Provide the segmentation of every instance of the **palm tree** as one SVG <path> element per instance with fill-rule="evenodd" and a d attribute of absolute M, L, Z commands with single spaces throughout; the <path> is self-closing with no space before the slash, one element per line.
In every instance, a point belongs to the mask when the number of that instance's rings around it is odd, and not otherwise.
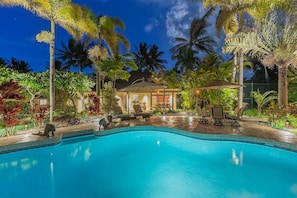
<path fill-rule="evenodd" d="M 62 48 L 64 49 L 57 49 L 58 53 L 57 54 L 57 58 L 63 61 L 65 61 L 63 64 L 64 68 L 69 70 L 72 67 L 76 67 L 80 68 L 81 73 L 84 69 L 88 67 L 92 68 L 92 62 L 88 57 L 89 44 L 90 43 L 85 40 L 76 40 L 72 38 L 70 38 L 68 42 L 68 46 L 66 46 L 63 42 L 62 44 Z"/>
<path fill-rule="evenodd" d="M 246 18 L 245 14 L 248 14 L 255 19 L 263 19 L 270 12 L 275 8 L 273 7 L 286 8 L 290 5 L 289 0 L 273 0 L 269 1 L 265 0 L 252 0 L 248 1 L 242 0 L 204 0 L 203 3 L 205 7 L 212 6 L 216 6 L 220 8 L 219 13 L 217 17 L 216 25 L 218 36 L 223 29 L 227 37 L 235 34 L 243 30 L 245 22 L 246 22 Z M 243 55 L 239 50 L 237 54 L 233 54 L 234 61 L 234 65 L 233 82 L 235 79 L 235 75 L 238 67 L 238 74 L 239 84 L 242 85 L 243 83 Z M 243 87 L 239 87 L 239 92 L 238 99 L 239 103 L 238 104 L 240 108 L 242 107 L 243 97 Z M 196 0 L 192 0 L 195 2 Z"/>
<path fill-rule="evenodd" d="M 7 65 L 7 60 L 3 58 L 0 57 L 0 66 L 4 66 Z"/>
<path fill-rule="evenodd" d="M 285 107 L 288 103 L 288 67 L 292 66 L 297 67 L 297 24 L 290 20 L 289 17 L 283 14 L 278 16 L 275 12 L 267 17 L 265 21 L 256 23 L 254 29 L 251 30 L 226 39 L 224 50 L 226 52 L 236 52 L 241 51 L 246 54 L 250 56 L 254 56 L 260 59 L 264 66 L 271 67 L 275 65 L 278 67 L 278 102 L 280 107 Z"/>
<path fill-rule="evenodd" d="M 55 59 L 54 55 L 55 43 L 55 25 L 58 24 L 68 32 L 72 35 L 77 38 L 81 36 L 85 32 L 94 33 L 95 25 L 90 17 L 90 10 L 81 7 L 77 5 L 72 3 L 71 0 L 33 0 L 35 1 L 27 0 L 1 0 L 0 5 L 5 6 L 20 6 L 32 12 L 45 19 L 50 21 L 50 31 L 41 31 L 35 38 L 40 42 L 45 42 L 50 45 L 49 49 L 50 53 L 50 100 L 50 122 L 52 122 L 54 106 L 54 67 Z"/>
<path fill-rule="evenodd" d="M 123 35 L 121 31 L 125 29 L 125 25 L 124 22 L 117 18 L 104 15 L 105 16 L 99 16 L 97 17 L 93 16 L 93 20 L 94 20 L 96 25 L 96 29 L 93 35 L 89 35 L 91 39 L 95 40 L 96 45 L 93 46 L 88 52 L 90 60 L 94 63 L 94 67 L 96 71 L 96 93 L 99 97 L 100 93 L 101 84 L 100 76 L 105 76 L 105 74 L 100 74 L 103 70 L 99 67 L 102 65 L 101 62 L 106 59 L 110 56 L 117 56 L 120 52 L 120 45 L 122 45 L 126 51 L 130 51 L 130 44 L 127 38 Z"/>
<path fill-rule="evenodd" d="M 160 58 L 165 53 L 161 51 L 160 52 L 158 46 L 154 45 L 149 46 L 147 43 L 140 42 L 139 47 L 140 48 L 136 47 L 136 52 L 133 52 L 134 58 L 134 60 L 138 67 L 140 69 L 143 71 L 153 71 L 157 73 L 161 73 L 163 72 L 165 68 L 164 64 L 168 63 L 167 62 L 166 60 Z"/>
<path fill-rule="evenodd" d="M 30 69 L 30 67 L 28 63 L 24 61 L 20 61 L 13 57 L 12 57 L 10 62 L 8 63 L 8 67 L 12 69 L 16 70 L 21 73 L 27 73 L 32 71 L 32 69 Z"/>
<path fill-rule="evenodd" d="M 170 53 L 171 52 L 173 56 L 177 56 L 180 53 L 184 53 L 186 49 L 190 49 L 200 51 L 205 53 L 209 53 L 213 51 L 213 45 L 215 45 L 215 41 L 213 39 L 208 33 L 206 28 L 209 26 L 207 19 L 212 15 L 216 8 L 212 7 L 205 13 L 205 14 L 201 19 L 197 18 L 193 19 L 189 30 L 189 36 L 188 38 L 184 38 L 178 37 L 174 38 L 174 41 L 178 43 L 177 45 L 170 49 Z"/>
<path fill-rule="evenodd" d="M 223 57 L 219 54 L 214 52 L 210 54 L 208 54 L 206 55 L 200 65 L 198 73 L 202 73 L 204 76 L 205 82 L 203 83 L 211 82 L 209 81 L 221 80 L 230 81 L 230 80 L 232 76 L 231 69 L 233 65 L 231 61 L 227 61 L 225 62 Z"/>
<path fill-rule="evenodd" d="M 201 61 L 200 60 L 196 55 L 198 52 L 194 50 L 190 49 L 182 49 L 177 55 L 173 55 L 171 58 L 174 60 L 177 60 L 173 69 L 178 73 L 185 73 L 189 70 L 196 70 L 198 67 Z"/>

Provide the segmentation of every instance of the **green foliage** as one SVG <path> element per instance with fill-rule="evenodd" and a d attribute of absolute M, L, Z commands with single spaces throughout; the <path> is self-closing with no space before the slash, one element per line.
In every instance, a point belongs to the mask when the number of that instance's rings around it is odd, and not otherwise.
<path fill-rule="evenodd" d="M 114 81 L 118 79 L 127 80 L 129 79 L 130 75 L 130 73 L 126 70 L 136 70 L 137 68 L 137 66 L 130 55 L 128 54 L 124 56 L 117 55 L 116 57 L 107 59 L 104 60 L 99 63 L 98 66 L 100 69 L 100 71 L 106 74 L 105 76 Z"/>
<path fill-rule="evenodd" d="M 258 116 L 258 110 L 254 108 L 252 109 L 248 109 L 244 111 L 244 114 L 248 116 Z"/>
<path fill-rule="evenodd" d="M 169 89 L 170 88 L 179 88 L 180 86 L 180 78 L 179 78 L 177 73 L 173 70 L 167 70 L 163 75 L 162 77 L 163 79 L 166 83 Z"/>
<path fill-rule="evenodd" d="M 5 67 L 0 67 L 0 74 L 1 72 L 0 79 L 0 84 L 4 82 L 5 81 L 9 81 L 11 79 L 15 80 L 15 79 L 18 75 L 19 73 L 15 70 Z"/>
<path fill-rule="evenodd" d="M 259 58 L 264 66 L 269 67 L 278 66 L 278 102 L 280 106 L 288 106 L 288 91 L 287 72 L 289 67 L 297 65 L 296 57 L 297 43 L 297 23 L 283 12 L 275 12 L 267 15 L 266 19 L 260 21 L 256 21 L 255 26 L 243 32 L 241 32 L 233 36 L 228 36 L 225 40 L 225 45 L 222 50 L 226 53 L 243 53 L 249 56 Z"/>
<path fill-rule="evenodd" d="M 57 90 L 55 93 L 56 97 L 55 98 L 55 112 L 62 115 L 66 115 L 75 114 L 76 112 L 76 106 L 77 104 L 76 97 L 71 96 L 68 91 L 62 90 Z"/>
<path fill-rule="evenodd" d="M 220 94 L 220 103 L 223 104 L 224 108 L 227 109 L 233 110 L 237 105 L 238 95 L 237 97 L 238 90 L 236 89 L 222 89 L 217 93 Z"/>
<path fill-rule="evenodd" d="M 56 111 L 61 112 L 72 112 L 76 113 L 76 109 L 78 97 L 79 92 L 82 96 L 84 92 L 91 91 L 91 89 L 94 85 L 94 82 L 82 73 L 80 72 L 76 72 L 56 71 L 55 83 L 56 91 L 56 96 L 55 100 L 56 106 Z"/>
<path fill-rule="evenodd" d="M 287 119 L 292 127 L 295 128 L 297 128 L 297 116 L 296 115 L 292 115 L 288 114 L 287 117 Z"/>
<path fill-rule="evenodd" d="M 264 106 L 265 105 L 272 101 L 277 99 L 277 92 L 274 90 L 267 91 L 262 94 L 260 93 L 259 89 L 256 91 L 252 91 L 250 96 L 254 98 L 258 108 L 257 107 L 258 111 L 258 115 L 261 115 L 262 111 L 262 109 Z"/>
<path fill-rule="evenodd" d="M 269 122 L 272 127 L 277 127 L 281 128 L 286 127 L 292 127 L 296 128 L 297 126 L 297 113 L 296 108 L 297 108 L 296 104 L 291 104 L 287 106 L 289 107 L 284 108 L 280 108 L 277 104 L 271 103 L 267 109 L 266 112 L 269 118 Z"/>
<path fill-rule="evenodd" d="M 49 82 L 48 78 L 47 78 L 42 74 L 44 73 L 38 73 L 31 72 L 27 73 L 21 73 L 16 76 L 16 80 L 18 81 L 22 88 L 22 94 L 27 98 L 29 98 L 31 107 L 32 108 L 35 106 L 34 101 L 35 97 L 46 96 L 48 91 L 48 86 L 47 86 Z"/>
<path fill-rule="evenodd" d="M 156 115 L 161 115 L 162 113 L 161 109 L 160 108 L 156 108 L 153 113 Z"/>
<path fill-rule="evenodd" d="M 116 96 L 116 91 L 113 87 L 112 82 L 107 82 L 106 84 L 105 82 L 102 92 L 103 102 L 102 109 L 105 114 L 110 114 L 113 109 L 117 104 L 117 100 L 115 96 Z"/>
<path fill-rule="evenodd" d="M 188 110 L 193 109 L 195 108 L 196 98 L 195 92 L 196 90 L 195 82 L 194 78 L 189 77 L 194 74 L 192 73 L 194 72 L 187 72 L 187 75 L 184 75 L 182 78 L 181 83 L 180 81 L 181 87 L 180 88 L 182 89 L 181 93 L 182 99 L 182 103 L 181 105 L 184 110 Z"/>
<path fill-rule="evenodd" d="M 281 118 L 276 120 L 275 121 L 270 123 L 270 126 L 278 128 L 282 128 L 286 126 L 286 123 L 287 119 L 285 118 Z"/>
<path fill-rule="evenodd" d="M 55 82 L 55 86 L 57 90 L 64 90 L 64 91 L 69 93 L 70 96 L 75 97 L 76 97 L 78 93 L 83 93 L 87 91 L 90 91 L 93 86 L 94 86 L 94 82 L 81 72 L 76 72 L 56 71 Z"/>

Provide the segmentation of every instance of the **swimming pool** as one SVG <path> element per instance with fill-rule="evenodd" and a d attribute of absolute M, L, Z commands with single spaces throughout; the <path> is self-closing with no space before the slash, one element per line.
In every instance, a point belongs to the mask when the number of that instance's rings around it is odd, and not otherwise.
<path fill-rule="evenodd" d="M 0 187 L 1 197 L 50 197 L 69 197 L 73 198 L 92 197 L 127 197 L 131 198 L 162 197 L 170 198 L 177 197 L 204 197 L 250 197 L 254 198 L 270 197 L 297 197 L 297 153 L 262 145 L 240 142 L 211 140 L 211 135 L 208 140 L 198 139 L 174 133 L 169 129 L 154 127 L 141 127 L 136 131 L 130 131 L 123 133 L 114 133 L 109 136 L 106 130 L 103 136 L 96 137 L 92 135 L 66 139 L 59 145 L 15 152 L 0 155 Z"/>

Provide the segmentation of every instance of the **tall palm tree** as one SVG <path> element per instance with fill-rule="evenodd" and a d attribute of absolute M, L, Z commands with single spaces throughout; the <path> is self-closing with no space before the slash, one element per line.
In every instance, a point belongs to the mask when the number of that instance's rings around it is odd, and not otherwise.
<path fill-rule="evenodd" d="M 121 31 L 125 30 L 125 25 L 123 21 L 117 18 L 104 15 L 102 16 L 93 16 L 93 19 L 96 25 L 96 29 L 93 35 L 89 35 L 90 39 L 94 40 L 96 44 L 89 51 L 89 58 L 93 61 L 96 72 L 96 93 L 99 97 L 100 93 L 101 83 L 100 77 L 102 70 L 103 69 L 99 67 L 103 64 L 100 63 L 111 56 L 117 56 L 120 52 L 120 45 L 127 51 L 131 50 L 130 49 L 130 44 L 128 40 Z M 106 74 L 102 74 L 103 77 Z"/>
<path fill-rule="evenodd" d="M 71 0 L 33 0 L 1 0 L 0 3 L 1 6 L 20 6 L 32 12 L 40 17 L 50 21 L 50 31 L 41 31 L 35 38 L 40 42 L 45 42 L 49 44 L 50 58 L 50 91 L 50 122 L 52 122 L 54 106 L 54 67 L 55 59 L 54 55 L 55 43 L 55 25 L 58 24 L 59 25 L 72 35 L 77 38 L 81 36 L 85 32 L 94 33 L 95 25 L 90 17 L 90 10 L 81 7 L 77 5 L 72 3 Z"/>
<path fill-rule="evenodd" d="M 130 45 L 129 41 L 122 32 L 123 31 L 125 30 L 125 24 L 121 19 L 113 17 L 107 16 L 100 16 L 98 17 L 97 18 L 97 23 L 98 31 L 96 37 L 99 40 L 97 41 L 101 40 L 102 41 L 97 43 L 99 43 L 105 45 L 109 51 L 112 57 L 113 56 L 120 54 L 120 46 L 123 46 L 127 53 L 130 49 Z"/>
<path fill-rule="evenodd" d="M 78 67 L 82 73 L 85 68 L 92 67 L 92 62 L 88 57 L 88 52 L 90 45 L 88 44 L 90 43 L 85 40 L 78 40 L 71 38 L 70 38 L 68 42 L 68 46 L 65 45 L 65 43 L 62 43 L 62 48 L 64 49 L 57 49 L 58 53 L 55 55 L 59 56 L 57 58 L 63 61 L 65 61 L 63 64 L 64 68 L 67 68 L 68 70 L 72 67 Z"/>
<path fill-rule="evenodd" d="M 173 55 L 171 58 L 176 61 L 175 65 L 173 69 L 178 73 L 185 73 L 189 70 L 196 70 L 198 67 L 201 61 L 200 60 L 196 54 L 199 53 L 195 50 L 189 49 L 185 48 L 187 49 L 182 49 L 177 55 Z"/>
<path fill-rule="evenodd" d="M 224 48 L 225 52 L 236 52 L 241 51 L 251 56 L 259 57 L 264 66 L 271 67 L 275 65 L 278 67 L 278 100 L 279 106 L 283 107 L 287 106 L 288 102 L 288 67 L 292 66 L 297 67 L 297 23 L 294 22 L 287 16 L 274 13 L 266 18 L 264 22 L 257 22 L 252 30 L 239 34 L 233 37 L 226 38 L 225 46 Z"/>
<path fill-rule="evenodd" d="M 153 71 L 157 73 L 161 73 L 163 72 L 165 68 L 164 64 L 168 63 L 167 62 L 166 60 L 160 58 L 165 53 L 161 51 L 160 52 L 158 46 L 154 45 L 149 46 L 147 43 L 140 42 L 139 47 L 140 48 L 136 47 L 136 52 L 133 52 L 134 58 L 134 60 L 138 67 L 140 69 L 143 71 Z"/>
<path fill-rule="evenodd" d="M 212 7 L 205 13 L 205 15 L 201 18 L 195 18 L 193 19 L 189 30 L 189 34 L 187 38 L 178 37 L 174 38 L 174 41 L 179 44 L 170 49 L 170 51 L 174 57 L 175 56 L 180 53 L 183 53 L 187 49 L 197 50 L 198 52 L 209 53 L 213 51 L 213 45 L 215 45 L 215 43 L 214 39 L 210 36 L 209 35 L 206 28 L 209 26 L 207 19 L 212 15 L 216 8 Z"/>

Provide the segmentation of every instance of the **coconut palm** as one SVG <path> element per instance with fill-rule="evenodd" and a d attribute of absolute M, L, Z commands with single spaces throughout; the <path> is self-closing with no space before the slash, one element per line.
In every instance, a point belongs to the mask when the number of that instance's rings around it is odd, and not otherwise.
<path fill-rule="evenodd" d="M 7 66 L 12 69 L 16 70 L 21 73 L 27 73 L 32 71 L 32 70 L 27 62 L 20 60 L 15 59 L 17 58 L 12 57 L 10 61 L 11 62 L 8 62 Z"/>
<path fill-rule="evenodd" d="M 0 3 L 1 6 L 20 6 L 32 12 L 40 17 L 50 21 L 50 31 L 41 31 L 35 38 L 40 42 L 47 42 L 50 46 L 50 97 L 50 122 L 52 122 L 54 105 L 54 67 L 55 59 L 54 55 L 55 43 L 55 25 L 58 24 L 59 25 L 72 35 L 77 38 L 81 36 L 85 32 L 94 33 L 95 25 L 90 17 L 90 10 L 81 7 L 77 5 L 72 3 L 71 0 L 33 0 L 1 0 Z"/>
<path fill-rule="evenodd" d="M 208 18 L 212 15 L 216 8 L 212 7 L 211 7 L 200 20 L 199 18 L 193 18 L 189 31 L 189 36 L 186 38 L 178 37 L 174 38 L 174 42 L 178 43 L 177 45 L 170 49 L 170 53 L 171 52 L 173 56 L 175 56 L 183 51 L 185 51 L 185 49 L 189 49 L 196 50 L 199 52 L 209 53 L 213 51 L 213 45 L 215 45 L 215 41 L 213 39 L 208 33 L 206 29 L 209 25 L 207 21 Z"/>
<path fill-rule="evenodd" d="M 96 25 L 96 29 L 93 35 L 89 35 L 91 40 L 92 38 L 95 42 L 97 44 L 93 46 L 88 52 L 90 60 L 94 63 L 94 68 L 96 71 L 96 93 L 99 97 L 100 94 L 101 82 L 100 78 L 106 76 L 101 67 L 102 66 L 101 62 L 106 59 L 110 56 L 117 56 L 120 52 L 120 46 L 122 45 L 125 50 L 128 51 L 130 50 L 130 44 L 128 40 L 121 31 L 125 30 L 125 25 L 123 21 L 117 18 L 104 15 L 102 16 L 93 16 L 93 19 Z"/>
<path fill-rule="evenodd" d="M 136 48 L 136 52 L 133 52 L 134 56 L 134 60 L 140 70 L 145 71 L 152 71 L 157 73 L 161 73 L 163 72 L 165 68 L 164 64 L 168 63 L 167 62 L 166 60 L 160 58 L 165 53 L 161 51 L 159 51 L 158 45 L 153 45 L 149 46 L 147 43 L 141 42 L 139 45 L 139 49 L 137 46 Z"/>
<path fill-rule="evenodd" d="M 78 40 L 71 38 L 70 38 L 68 42 L 68 44 L 66 47 L 65 43 L 62 43 L 62 48 L 64 49 L 55 49 L 59 52 L 56 54 L 58 59 L 59 59 L 66 62 L 63 63 L 63 68 L 68 69 L 68 70 L 72 67 L 78 67 L 82 73 L 85 68 L 92 67 L 92 62 L 88 57 L 89 42 L 85 40 Z"/>
<path fill-rule="evenodd" d="M 287 15 L 278 13 L 279 17 L 275 12 L 266 18 L 265 21 L 256 23 L 254 29 L 251 30 L 226 39 L 224 50 L 226 52 L 236 52 L 240 51 L 250 56 L 254 56 L 260 59 L 264 66 L 271 67 L 275 65 L 278 67 L 278 102 L 281 107 L 287 106 L 288 102 L 288 67 L 292 66 L 297 68 L 297 24 L 291 20 Z"/>
<path fill-rule="evenodd" d="M 175 65 L 173 69 L 178 73 L 185 73 L 189 70 L 196 70 L 198 67 L 201 61 L 200 60 L 196 54 L 199 53 L 195 50 L 189 49 L 181 49 L 178 54 L 172 56 L 172 59 L 177 61 L 176 62 Z"/>

